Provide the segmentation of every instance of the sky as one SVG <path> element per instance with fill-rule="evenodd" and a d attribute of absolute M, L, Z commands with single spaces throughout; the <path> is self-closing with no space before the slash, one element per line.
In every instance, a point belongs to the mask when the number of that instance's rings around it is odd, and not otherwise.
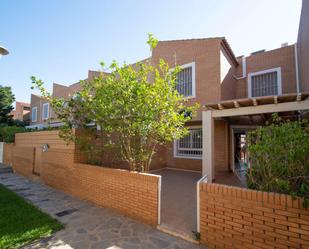
<path fill-rule="evenodd" d="M 100 70 L 99 62 L 103 61 L 108 64 L 113 60 L 130 63 L 149 57 L 150 53 L 146 42 L 148 33 L 152 33 L 160 40 L 185 39 L 225 36 L 236 56 L 245 55 L 261 49 L 269 50 L 280 47 L 285 42 L 292 44 L 296 42 L 301 8 L 301 0 L 189 0 L 158 0 L 154 1 L 138 0 L 57 0 L 0 0 L 0 45 L 6 47 L 11 53 L 0 58 L 0 85 L 11 86 L 17 101 L 30 102 L 30 94 L 38 92 L 30 89 L 31 85 L 30 76 L 36 76 L 45 82 L 47 89 L 51 89 L 53 82 L 69 85 L 87 77 L 88 70 Z"/>

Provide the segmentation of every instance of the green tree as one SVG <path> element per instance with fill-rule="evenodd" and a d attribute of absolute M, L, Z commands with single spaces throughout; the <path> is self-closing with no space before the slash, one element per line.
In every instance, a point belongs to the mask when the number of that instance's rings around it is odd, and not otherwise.
<path fill-rule="evenodd" d="M 0 124 L 7 124 L 11 122 L 12 121 L 12 117 L 10 114 L 10 113 L 13 109 L 13 105 L 12 105 L 15 100 L 15 98 L 12 92 L 11 87 L 7 87 L 3 86 L 0 85 Z"/>
<path fill-rule="evenodd" d="M 306 206 L 309 201 L 309 129 L 307 120 L 301 121 L 283 121 L 275 114 L 271 123 L 254 131 L 249 134 L 249 144 L 248 148 L 251 166 L 248 171 L 248 187 L 254 189 L 265 191 L 289 194 L 293 196 L 297 196 L 304 197 Z"/>
<path fill-rule="evenodd" d="M 195 113 L 198 105 L 187 106 L 183 97 L 175 90 L 176 76 L 180 69 L 171 70 L 166 62 L 161 59 L 158 65 L 152 65 L 150 61 L 129 65 L 125 64 L 121 66 L 114 62 L 107 68 L 111 73 L 107 74 L 102 72 L 100 76 L 90 81 L 83 81 L 81 91 L 68 101 L 61 99 L 54 99 L 45 89 L 42 81 L 32 77 L 32 82 L 51 103 L 54 110 L 60 120 L 66 124 L 62 128 L 62 137 L 68 140 L 78 140 L 71 131 L 73 127 L 87 129 L 88 124 L 92 122 L 100 128 L 100 136 L 101 148 L 108 146 L 118 149 L 122 159 L 128 163 L 130 170 L 141 171 L 149 171 L 152 158 L 158 145 L 167 143 L 185 136 L 188 131 L 184 124 L 190 120 Z M 151 34 L 150 34 L 148 43 L 152 51 L 158 42 Z M 91 148 L 93 141 L 87 139 L 86 145 Z M 100 64 L 104 69 L 104 63 Z"/>

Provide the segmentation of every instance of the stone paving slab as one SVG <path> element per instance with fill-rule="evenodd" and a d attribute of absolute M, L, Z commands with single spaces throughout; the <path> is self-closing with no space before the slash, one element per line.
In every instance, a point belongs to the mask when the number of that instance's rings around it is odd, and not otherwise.
<path fill-rule="evenodd" d="M 45 212 L 56 218 L 65 225 L 65 228 L 49 237 L 24 247 L 28 249 L 40 248 L 75 249 L 159 249 L 163 248 L 170 249 L 207 249 L 201 245 L 197 245 L 169 235 L 159 231 L 155 228 L 124 216 L 109 209 L 99 207 L 89 202 L 83 201 L 68 195 L 42 184 L 12 173 L 0 175 L 0 183 L 18 194 Z M 63 212 L 68 210 L 75 210 L 73 211 Z M 66 215 L 59 215 L 59 213 L 64 214 Z"/>

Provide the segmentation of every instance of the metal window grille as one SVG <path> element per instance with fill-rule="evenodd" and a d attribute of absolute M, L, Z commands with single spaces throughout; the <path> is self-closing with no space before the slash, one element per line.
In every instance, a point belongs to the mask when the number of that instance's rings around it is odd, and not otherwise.
<path fill-rule="evenodd" d="M 177 74 L 176 79 L 176 88 L 179 93 L 180 94 L 186 97 L 191 96 L 192 96 L 192 67 L 188 67 L 183 69 Z"/>
<path fill-rule="evenodd" d="M 202 128 L 198 128 L 194 129 L 189 129 L 189 134 L 186 136 L 176 141 L 176 148 L 177 156 L 187 157 L 194 158 L 201 158 L 202 156 Z"/>
<path fill-rule="evenodd" d="M 37 108 L 32 108 L 32 114 L 31 112 L 32 115 L 31 120 L 34 122 L 38 121 L 37 120 Z"/>
<path fill-rule="evenodd" d="M 48 119 L 48 111 L 49 105 L 48 104 L 44 104 L 43 107 L 43 119 Z"/>
<path fill-rule="evenodd" d="M 274 95 L 278 95 L 278 76 L 277 72 L 269 72 L 271 73 L 267 73 L 259 75 L 252 76 L 251 81 L 252 92 L 252 97 L 267 96 Z"/>

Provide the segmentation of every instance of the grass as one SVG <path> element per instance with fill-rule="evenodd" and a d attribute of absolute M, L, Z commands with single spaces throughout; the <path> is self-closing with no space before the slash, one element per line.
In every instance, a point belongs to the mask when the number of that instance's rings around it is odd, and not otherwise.
<path fill-rule="evenodd" d="M 13 192 L 0 185 L 0 249 L 14 248 L 18 248 L 21 246 L 38 239 L 52 234 L 54 232 L 63 228 L 63 225 L 55 219 L 44 213 L 34 206 L 27 202 L 22 198 Z"/>

